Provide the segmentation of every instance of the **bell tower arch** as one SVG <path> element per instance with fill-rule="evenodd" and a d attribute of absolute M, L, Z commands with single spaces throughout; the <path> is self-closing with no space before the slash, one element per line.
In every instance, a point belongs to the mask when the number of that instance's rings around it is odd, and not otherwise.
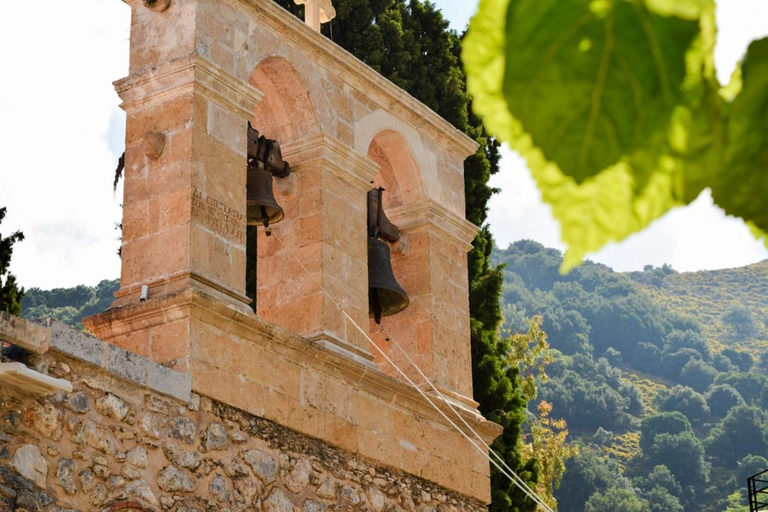
<path fill-rule="evenodd" d="M 279 141 L 282 146 L 318 132 L 319 126 L 314 105 L 309 92 L 302 79 L 288 60 L 281 56 L 269 56 L 262 60 L 254 69 L 248 81 L 251 85 L 264 93 L 264 98 L 255 109 L 251 125 L 267 138 Z"/>
<path fill-rule="evenodd" d="M 466 251 L 473 234 L 469 225 L 464 240 L 438 225 L 437 216 L 462 220 L 425 192 L 423 168 L 432 166 L 429 159 L 422 157 L 420 166 L 407 139 L 396 129 L 388 128 L 376 133 L 368 147 L 367 156 L 381 167 L 373 185 L 384 188 L 383 203 L 386 216 L 400 229 L 401 239 L 392 245 L 392 265 L 395 277 L 411 298 L 409 307 L 399 314 L 384 318 L 381 325 L 370 322 L 371 337 L 402 370 L 418 383 L 423 380 L 408 361 L 404 351 L 442 391 L 467 406 L 473 407 L 469 347 L 468 286 L 466 268 Z M 398 378 L 403 377 L 377 353 L 376 362 L 381 370 Z M 403 351 L 395 346 L 396 341 Z"/>

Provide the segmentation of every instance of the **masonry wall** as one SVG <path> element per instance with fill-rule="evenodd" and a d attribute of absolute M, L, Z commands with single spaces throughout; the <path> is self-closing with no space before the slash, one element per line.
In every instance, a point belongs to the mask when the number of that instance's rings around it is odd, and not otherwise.
<path fill-rule="evenodd" d="M 327 510 L 410 511 L 486 510 L 481 503 L 416 477 L 390 468 L 191 391 L 189 379 L 148 360 L 58 325 L 54 331 L 51 350 L 33 358 L 32 365 L 40 372 L 72 382 L 74 390 L 38 398 L 0 382 L 0 512 L 21 510 L 34 511 L 152 510 L 195 511 L 246 510 L 323 512 Z"/>

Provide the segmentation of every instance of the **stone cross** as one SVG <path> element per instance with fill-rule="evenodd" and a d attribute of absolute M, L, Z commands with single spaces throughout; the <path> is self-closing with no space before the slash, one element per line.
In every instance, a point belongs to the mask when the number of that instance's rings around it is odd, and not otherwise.
<path fill-rule="evenodd" d="M 328 23 L 336 16 L 336 12 L 333 6 L 331 0 L 293 0 L 298 5 L 305 4 L 305 23 L 317 31 L 320 31 L 320 27 L 322 23 Z"/>

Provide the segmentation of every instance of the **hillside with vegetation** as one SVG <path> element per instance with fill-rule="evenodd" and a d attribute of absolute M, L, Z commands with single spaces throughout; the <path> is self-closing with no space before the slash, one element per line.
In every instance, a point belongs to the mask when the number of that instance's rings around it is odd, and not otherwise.
<path fill-rule="evenodd" d="M 101 312 L 107 309 L 114 299 L 114 293 L 119 287 L 119 279 L 103 280 L 94 287 L 80 285 L 70 288 L 58 288 L 50 290 L 42 290 L 38 288 L 32 288 L 26 291 L 21 302 L 23 317 L 30 320 L 51 317 L 76 328 L 82 329 L 82 318 Z"/>
<path fill-rule="evenodd" d="M 494 263 L 505 265 L 502 305 L 507 333 L 525 332 L 529 317 L 541 314 L 554 360 L 547 369 L 548 380 L 540 384 L 537 403 L 543 400 L 552 405 L 551 417 L 566 419 L 572 442 L 579 444 L 580 454 L 568 460 L 562 484 L 555 493 L 561 511 L 649 510 L 661 512 L 689 510 L 743 510 L 747 476 L 768 468 L 768 353 L 765 349 L 768 296 L 768 261 L 738 269 L 680 274 L 669 267 L 646 267 L 642 272 L 618 273 L 604 265 L 587 261 L 567 275 L 559 275 L 562 253 L 530 241 L 520 241 L 494 253 Z"/>
<path fill-rule="evenodd" d="M 703 327 L 702 333 L 711 347 L 721 350 L 728 347 L 761 353 L 768 348 L 768 330 L 766 326 L 768 319 L 768 260 L 748 266 L 724 270 L 681 273 L 649 268 L 644 272 L 635 272 L 630 275 L 637 281 L 645 285 L 648 292 L 660 303 L 666 307 L 697 319 Z"/>

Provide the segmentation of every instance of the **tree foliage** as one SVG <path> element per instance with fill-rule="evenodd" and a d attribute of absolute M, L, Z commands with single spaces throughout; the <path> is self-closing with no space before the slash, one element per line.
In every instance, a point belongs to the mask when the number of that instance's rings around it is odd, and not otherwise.
<path fill-rule="evenodd" d="M 706 396 L 707 403 L 710 409 L 712 415 L 716 418 L 724 418 L 733 407 L 744 403 L 743 398 L 735 388 L 727 384 L 721 384 L 711 387 Z"/>
<path fill-rule="evenodd" d="M 633 490 L 614 487 L 603 493 L 598 492 L 592 495 L 585 505 L 584 512 L 613 512 L 617 511 L 630 512 L 646 512 L 648 509 L 648 504 L 645 500 L 639 499 Z"/>
<path fill-rule="evenodd" d="M 568 249 L 561 269 L 572 269 L 587 253 L 639 231 L 673 207 L 690 203 L 706 188 L 710 188 L 715 202 L 730 214 L 742 217 L 761 239 L 768 230 L 768 210 L 762 200 L 768 190 L 765 169 L 768 164 L 768 120 L 763 113 L 768 106 L 768 37 L 750 44 L 738 78 L 725 89 L 718 82 L 714 67 L 715 13 L 713 0 L 568 0 L 481 0 L 464 44 L 462 55 L 475 108 L 490 132 L 516 149 L 527 161 L 545 201 L 551 205 Z"/>
<path fill-rule="evenodd" d="M 693 423 L 691 424 L 701 425 L 709 418 L 710 411 L 704 396 L 689 387 L 677 385 L 669 391 L 659 396 L 658 405 L 659 410 L 670 412 L 677 411 L 681 413 Z"/>
<path fill-rule="evenodd" d="M 25 293 L 24 289 L 19 287 L 14 276 L 9 270 L 14 244 L 24 240 L 23 232 L 17 231 L 4 238 L 0 232 L 0 311 L 4 311 L 16 315 L 21 315 L 22 310 L 21 305 L 21 301 Z M 6 215 L 7 208 L 3 207 L 0 210 L 0 225 Z"/>
<path fill-rule="evenodd" d="M 26 319 L 32 320 L 50 317 L 82 330 L 82 318 L 107 310 L 114 299 L 114 293 L 119 287 L 119 279 L 113 280 L 103 280 L 94 287 L 80 285 L 70 288 L 58 288 L 50 290 L 42 290 L 38 288 L 32 288 L 27 291 L 22 301 L 23 315 Z"/>
<path fill-rule="evenodd" d="M 723 322 L 732 328 L 734 337 L 742 340 L 750 338 L 758 333 L 758 327 L 749 308 L 742 306 L 734 306 L 723 315 Z"/>
<path fill-rule="evenodd" d="M 707 451 L 717 462 L 726 467 L 735 467 L 738 461 L 751 454 L 763 454 L 768 453 L 768 431 L 766 431 L 766 422 L 765 413 L 757 407 L 741 404 L 731 409 L 719 425 L 713 429 L 707 442 Z"/>
<path fill-rule="evenodd" d="M 627 488 L 631 487 L 629 481 L 621 476 L 621 469 L 614 459 L 602 457 L 596 450 L 589 448 L 581 448 L 579 454 L 567 461 L 565 473 L 560 486 L 555 492 L 559 508 L 564 511 L 584 510 L 585 504 L 592 494 L 596 492 L 603 492 L 614 487 Z"/>
<path fill-rule="evenodd" d="M 548 506 L 557 510 L 557 503 L 554 497 L 554 490 L 559 487 L 565 468 L 566 461 L 578 453 L 578 447 L 567 442 L 568 432 L 566 420 L 551 417 L 553 406 L 542 399 L 536 409 L 536 414 L 529 414 L 528 425 L 530 435 L 520 436 L 519 445 L 524 461 L 536 461 L 538 474 L 535 490 Z M 511 350 L 509 356 L 509 365 L 518 368 L 517 385 L 527 403 L 531 406 L 538 393 L 538 386 L 548 380 L 546 369 L 554 360 L 547 342 L 547 336 L 541 329 L 542 320 L 540 316 L 530 319 L 527 333 L 513 334 L 509 339 Z"/>

